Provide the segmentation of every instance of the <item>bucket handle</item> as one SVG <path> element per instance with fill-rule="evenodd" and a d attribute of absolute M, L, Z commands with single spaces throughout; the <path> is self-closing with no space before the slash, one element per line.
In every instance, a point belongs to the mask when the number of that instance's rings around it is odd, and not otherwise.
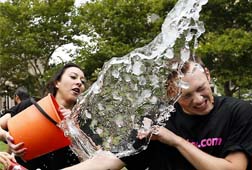
<path fill-rule="evenodd" d="M 30 98 L 31 101 L 40 112 L 50 121 L 54 124 L 57 125 L 58 123 L 47 114 L 42 108 L 34 99 L 35 98 Z"/>

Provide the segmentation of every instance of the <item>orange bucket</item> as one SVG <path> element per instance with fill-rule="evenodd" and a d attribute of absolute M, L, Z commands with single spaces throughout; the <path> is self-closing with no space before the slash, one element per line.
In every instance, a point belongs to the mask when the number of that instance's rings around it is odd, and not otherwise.
<path fill-rule="evenodd" d="M 26 152 L 22 158 L 27 161 L 64 147 L 70 145 L 70 140 L 66 137 L 65 137 L 63 132 L 56 124 L 63 120 L 57 111 L 59 107 L 54 97 L 50 93 L 48 95 L 19 113 L 13 117 L 8 121 L 8 127 L 10 135 L 14 137 L 14 143 L 16 144 L 20 142 L 24 142 L 24 147 L 27 148 Z"/>

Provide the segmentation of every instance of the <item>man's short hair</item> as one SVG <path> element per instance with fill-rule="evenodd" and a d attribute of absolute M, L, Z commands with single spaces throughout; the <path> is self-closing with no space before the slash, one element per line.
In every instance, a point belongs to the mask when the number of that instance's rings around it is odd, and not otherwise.
<path fill-rule="evenodd" d="M 179 64 L 178 65 L 182 63 L 182 67 L 180 67 L 180 70 L 176 69 L 177 70 L 170 70 L 172 71 L 168 74 L 166 82 L 166 88 L 167 96 L 170 100 L 174 100 L 172 99 L 179 94 L 179 89 L 177 85 L 179 78 L 179 73 L 185 74 L 189 69 L 190 65 L 191 62 L 198 63 L 204 70 L 205 68 L 205 66 L 201 58 L 197 57 L 198 56 L 193 57 L 191 56 L 188 61 L 184 62 L 183 62 L 178 58 L 173 58 L 175 59 L 171 61 L 171 65 L 175 63 Z"/>
<path fill-rule="evenodd" d="M 16 90 L 14 95 L 19 97 L 21 101 L 29 98 L 30 96 L 28 91 L 27 88 L 26 88 L 22 86 L 22 87 L 17 88 L 17 90 Z"/>

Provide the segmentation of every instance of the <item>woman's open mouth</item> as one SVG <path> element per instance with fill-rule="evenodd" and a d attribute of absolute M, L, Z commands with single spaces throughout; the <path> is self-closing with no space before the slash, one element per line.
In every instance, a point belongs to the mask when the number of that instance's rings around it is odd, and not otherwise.
<path fill-rule="evenodd" d="M 75 95 L 79 95 L 80 93 L 80 89 L 78 88 L 73 88 L 72 91 L 73 91 Z"/>

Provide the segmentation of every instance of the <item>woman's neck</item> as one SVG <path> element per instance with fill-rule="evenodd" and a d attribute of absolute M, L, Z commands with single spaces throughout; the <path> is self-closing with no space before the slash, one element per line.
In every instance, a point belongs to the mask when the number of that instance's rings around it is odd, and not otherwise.
<path fill-rule="evenodd" d="M 72 109 L 74 105 L 75 104 L 71 104 L 65 100 L 60 97 L 56 95 L 55 98 L 57 102 L 59 105 L 60 106 L 62 106 L 67 109 Z"/>

